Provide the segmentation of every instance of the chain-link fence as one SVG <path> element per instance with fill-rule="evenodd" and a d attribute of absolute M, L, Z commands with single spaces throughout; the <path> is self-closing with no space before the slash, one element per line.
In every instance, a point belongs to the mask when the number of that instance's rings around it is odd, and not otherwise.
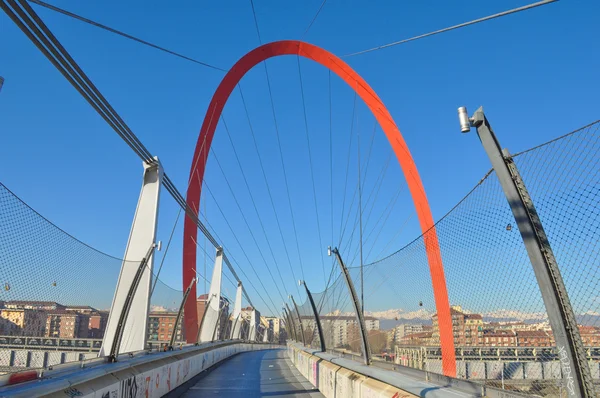
<path fill-rule="evenodd" d="M 444 361 L 451 360 L 441 352 L 440 333 L 450 333 L 454 341 L 457 376 L 503 389 L 550 397 L 567 396 L 559 354 L 534 272 L 510 207 L 494 172 L 490 170 L 475 188 L 429 231 L 390 256 L 363 267 L 350 267 L 349 271 L 359 294 L 364 280 L 364 309 L 373 360 L 384 360 L 441 374 Z M 600 123 L 598 122 L 513 157 L 544 226 L 564 279 L 573 307 L 593 378 L 597 385 L 600 379 Z M 320 309 L 327 349 L 360 360 L 361 346 L 355 314 L 344 278 L 339 275 L 326 291 L 314 295 Z M 437 233 L 451 308 L 451 325 L 439 325 L 425 242 L 433 233 Z M 314 319 L 307 302 L 300 307 L 307 318 Z"/>
<path fill-rule="evenodd" d="M 40 368 L 96 356 L 100 347 L 122 260 L 102 253 L 84 244 L 63 231 L 37 213 L 0 183 L 0 305 L 0 372 L 12 372 L 28 368 Z"/>
<path fill-rule="evenodd" d="M 64 363 L 96 358 L 101 346 L 122 263 L 121 259 L 107 255 L 79 241 L 47 220 L 22 201 L 6 187 L 0 184 L 0 373 L 9 373 L 28 369 L 45 368 Z M 150 313 L 147 330 L 149 344 L 158 345 L 163 342 L 168 342 L 173 332 L 175 320 L 183 295 L 181 291 L 173 289 L 154 277 Z M 176 342 L 184 341 L 180 325 L 176 331 Z M 128 266 L 137 268 L 140 263 L 132 262 Z"/>

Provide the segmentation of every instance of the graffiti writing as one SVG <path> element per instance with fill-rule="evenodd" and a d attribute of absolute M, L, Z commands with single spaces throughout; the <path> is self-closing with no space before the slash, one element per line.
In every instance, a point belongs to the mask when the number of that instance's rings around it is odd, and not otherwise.
<path fill-rule="evenodd" d="M 149 376 L 148 375 L 145 379 L 145 397 L 148 398 L 151 394 L 150 390 L 151 388 L 151 377 Z"/>
<path fill-rule="evenodd" d="M 571 369 L 570 362 L 564 347 L 565 346 L 559 347 L 558 352 L 563 374 L 567 382 L 566 381 L 567 390 L 569 391 L 569 395 L 575 395 L 574 382 L 573 376 L 571 374 Z"/>
<path fill-rule="evenodd" d="M 123 398 L 134 398 L 137 396 L 138 388 L 137 381 L 135 377 L 130 378 L 121 382 L 120 395 Z"/>
<path fill-rule="evenodd" d="M 65 395 L 72 398 L 74 397 L 83 396 L 83 393 L 77 389 L 72 387 L 68 388 L 63 391 Z"/>

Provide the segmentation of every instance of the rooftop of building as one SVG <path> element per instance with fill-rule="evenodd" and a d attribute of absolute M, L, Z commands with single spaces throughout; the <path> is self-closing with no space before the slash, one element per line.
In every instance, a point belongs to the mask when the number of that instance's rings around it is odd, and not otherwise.
<path fill-rule="evenodd" d="M 432 336 L 432 332 L 430 331 L 425 331 L 427 332 L 422 332 L 414 333 L 403 336 L 403 339 L 407 339 L 408 340 L 412 339 L 427 338 L 431 338 Z"/>
<path fill-rule="evenodd" d="M 151 311 L 149 314 L 149 316 L 158 317 L 176 317 L 178 313 L 179 312 L 167 311 Z"/>
<path fill-rule="evenodd" d="M 78 310 L 93 311 L 97 311 L 95 308 L 87 305 L 67 305 L 64 307 L 68 310 Z"/>
<path fill-rule="evenodd" d="M 20 305 L 25 306 L 23 305 L 34 306 L 51 306 L 64 307 L 64 306 L 56 302 L 50 301 L 38 301 L 18 300 L 15 300 L 11 301 L 7 301 L 5 302 L 5 306 L 16 305 Z"/>
<path fill-rule="evenodd" d="M 514 331 L 510 330 L 488 330 L 484 331 L 484 336 L 487 337 L 515 337 L 516 335 Z"/>
<path fill-rule="evenodd" d="M 540 330 L 520 330 L 516 332 L 516 333 L 518 337 L 549 337 L 549 335 L 546 331 Z"/>
<path fill-rule="evenodd" d="M 49 310 L 43 311 L 48 315 L 59 315 L 64 316 L 62 315 L 74 317 L 80 316 L 82 315 L 75 312 L 62 309 L 57 309 L 55 310 Z"/>
<path fill-rule="evenodd" d="M 320 316 L 321 321 L 322 320 L 349 320 L 356 321 L 356 316 L 341 316 L 329 315 Z M 379 320 L 378 318 L 371 316 L 364 316 L 365 321 L 367 320 L 372 321 Z"/>

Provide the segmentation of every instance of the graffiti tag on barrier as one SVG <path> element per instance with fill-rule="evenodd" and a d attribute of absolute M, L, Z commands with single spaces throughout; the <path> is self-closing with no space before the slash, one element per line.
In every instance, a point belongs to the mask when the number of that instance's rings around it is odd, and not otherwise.
<path fill-rule="evenodd" d="M 171 391 L 171 366 L 168 366 L 167 381 L 167 385 L 168 391 Z"/>
<path fill-rule="evenodd" d="M 574 380 L 571 374 L 571 369 L 570 362 L 565 349 L 564 350 L 564 346 L 560 347 L 559 348 L 558 352 L 563 373 L 567 381 L 567 388 L 569 392 L 569 395 L 575 395 L 574 384 Z"/>
<path fill-rule="evenodd" d="M 83 396 L 83 393 L 77 389 L 75 388 L 71 387 L 64 390 L 63 389 L 64 394 L 71 398 L 81 396 Z"/>
<path fill-rule="evenodd" d="M 151 393 L 151 376 L 147 376 L 145 379 L 145 397 L 148 398 L 150 397 Z"/>
<path fill-rule="evenodd" d="M 134 398 L 137 396 L 138 388 L 136 377 L 135 376 L 121 382 L 121 391 L 120 396 L 123 398 Z"/>
<path fill-rule="evenodd" d="M 112 391 L 107 391 L 102 393 L 102 398 L 117 398 L 118 396 L 118 390 L 114 390 Z"/>

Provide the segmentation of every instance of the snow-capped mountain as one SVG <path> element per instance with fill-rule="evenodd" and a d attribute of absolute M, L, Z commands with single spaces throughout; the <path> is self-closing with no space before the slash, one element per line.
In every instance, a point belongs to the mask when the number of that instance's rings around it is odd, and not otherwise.
<path fill-rule="evenodd" d="M 533 323 L 542 322 L 547 320 L 547 314 L 545 313 L 526 312 L 517 310 L 499 309 L 500 310 L 493 311 L 486 313 L 482 314 L 484 321 L 489 322 L 520 322 Z"/>
<path fill-rule="evenodd" d="M 374 317 L 380 319 L 398 320 L 402 319 L 409 320 L 431 320 L 432 313 L 425 309 L 421 309 L 414 311 L 407 312 L 402 309 L 389 309 L 391 310 L 372 312 L 365 311 L 365 315 Z"/>

